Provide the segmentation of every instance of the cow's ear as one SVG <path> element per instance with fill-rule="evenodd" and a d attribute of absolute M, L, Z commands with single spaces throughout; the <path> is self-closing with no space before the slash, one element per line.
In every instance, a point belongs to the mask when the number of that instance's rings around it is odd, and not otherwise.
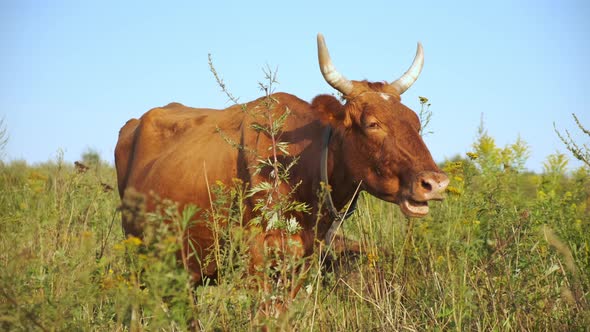
<path fill-rule="evenodd" d="M 350 115 L 346 112 L 345 107 L 338 99 L 331 95 L 319 95 L 313 99 L 311 106 L 314 112 L 317 112 L 319 116 L 322 123 L 327 124 L 335 128 L 343 126 L 348 128 L 351 124 Z"/>

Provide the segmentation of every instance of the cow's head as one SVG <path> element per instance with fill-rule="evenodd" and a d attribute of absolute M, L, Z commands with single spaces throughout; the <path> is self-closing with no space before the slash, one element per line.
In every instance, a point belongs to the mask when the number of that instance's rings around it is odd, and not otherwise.
<path fill-rule="evenodd" d="M 335 69 L 330 58 L 323 36 L 318 33 L 318 54 L 320 69 L 326 81 L 333 87 L 342 93 L 346 102 L 343 106 L 337 99 L 331 96 L 319 96 L 311 104 L 318 111 L 322 120 L 330 125 L 342 141 L 344 164 L 335 167 L 345 167 L 355 181 L 362 181 L 362 188 L 378 198 L 398 204 L 405 215 L 417 217 L 426 215 L 428 211 L 428 200 L 441 200 L 449 181 L 447 176 L 436 165 L 420 134 L 420 122 L 416 113 L 401 103 L 400 95 L 404 92 L 415 82 L 421 71 L 423 64 L 423 54 L 422 47 L 419 43 L 414 61 L 408 71 L 392 83 L 376 83 L 348 80 Z"/>

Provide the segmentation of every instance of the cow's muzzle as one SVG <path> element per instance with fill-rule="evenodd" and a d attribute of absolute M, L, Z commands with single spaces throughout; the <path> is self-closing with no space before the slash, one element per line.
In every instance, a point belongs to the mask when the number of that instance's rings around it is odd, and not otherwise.
<path fill-rule="evenodd" d="M 440 200 L 444 199 L 443 193 L 444 193 L 449 183 L 449 179 L 446 174 L 439 172 L 423 172 L 418 174 L 412 183 L 410 196 L 405 198 L 399 204 L 403 213 L 408 216 L 415 217 L 420 217 L 424 216 L 429 212 L 428 201 L 433 200 Z"/>
<path fill-rule="evenodd" d="M 417 201 L 441 200 L 444 198 L 443 195 L 449 183 L 449 179 L 445 173 L 439 172 L 421 172 L 416 178 L 412 186 L 412 198 Z"/>

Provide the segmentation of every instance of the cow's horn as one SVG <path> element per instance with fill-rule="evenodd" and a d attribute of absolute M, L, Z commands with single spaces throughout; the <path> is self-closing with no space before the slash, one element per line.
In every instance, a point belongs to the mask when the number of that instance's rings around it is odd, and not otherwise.
<path fill-rule="evenodd" d="M 318 57 L 320 69 L 324 78 L 331 86 L 345 95 L 347 95 L 351 93 L 353 89 L 353 85 L 351 81 L 347 79 L 341 74 L 337 71 L 332 62 L 322 34 L 318 33 L 317 37 L 318 51 Z"/>
<path fill-rule="evenodd" d="M 418 43 L 416 54 L 413 62 L 409 69 L 398 79 L 390 84 L 391 86 L 399 92 L 399 95 L 403 94 L 417 79 L 423 67 L 424 61 L 424 57 L 422 45 L 419 41 Z"/>

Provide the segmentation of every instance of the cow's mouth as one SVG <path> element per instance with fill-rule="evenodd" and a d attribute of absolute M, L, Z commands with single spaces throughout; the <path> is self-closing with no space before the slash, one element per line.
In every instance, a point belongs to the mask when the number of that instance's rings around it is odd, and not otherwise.
<path fill-rule="evenodd" d="M 399 205 L 404 215 L 411 217 L 422 217 L 428 214 L 429 210 L 428 204 L 426 201 L 422 202 L 416 201 L 410 198 L 405 198 Z"/>

